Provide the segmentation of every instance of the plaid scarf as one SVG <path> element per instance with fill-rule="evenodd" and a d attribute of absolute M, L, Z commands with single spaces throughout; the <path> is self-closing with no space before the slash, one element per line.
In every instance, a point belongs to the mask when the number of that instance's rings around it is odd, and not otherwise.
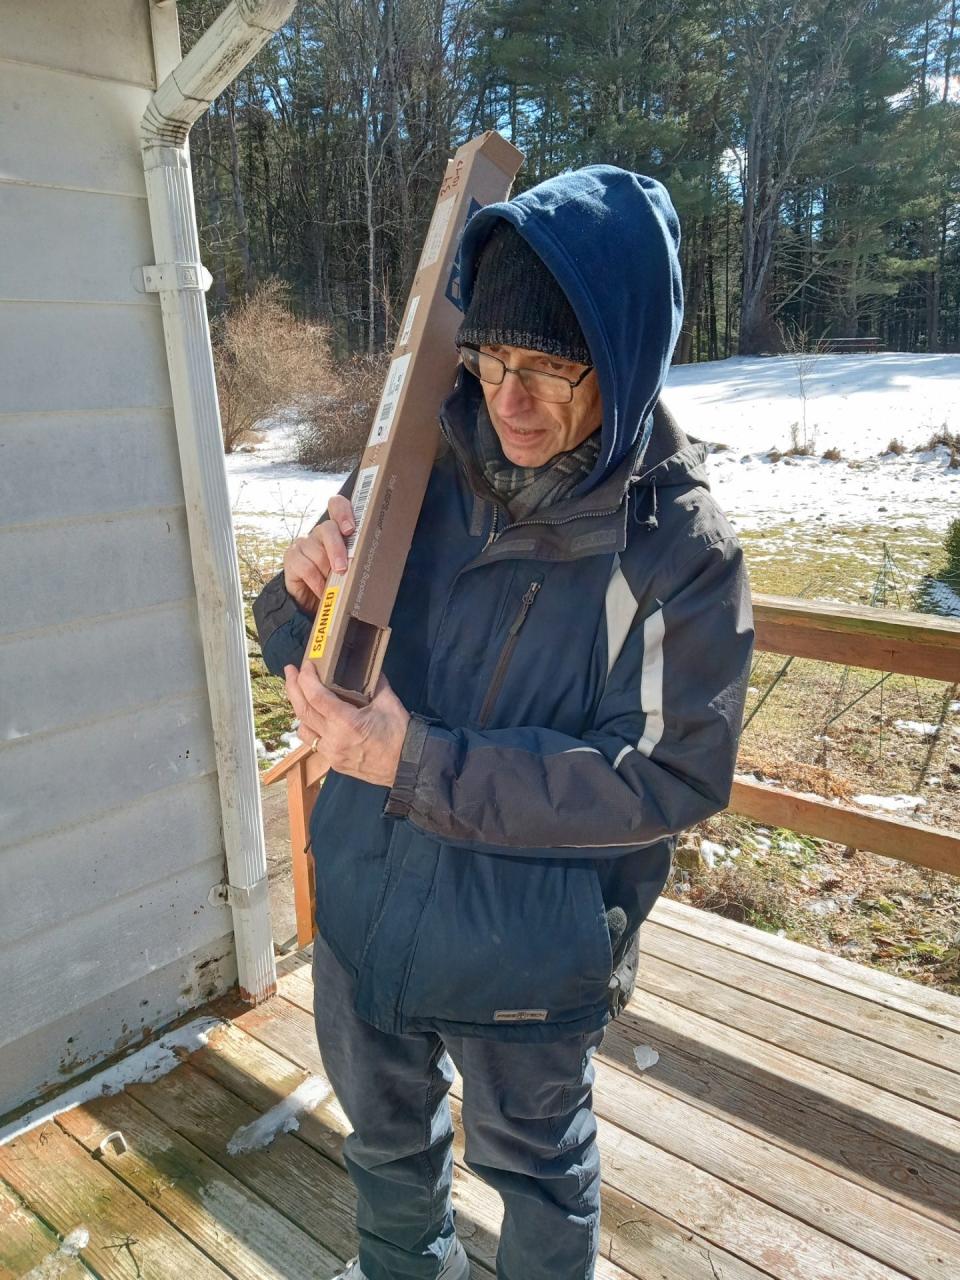
<path fill-rule="evenodd" d="M 498 437 L 489 416 L 485 402 L 478 406 L 475 452 L 483 477 L 498 499 L 506 505 L 513 520 L 525 518 L 541 508 L 555 503 L 567 496 L 594 469 L 600 450 L 600 428 L 573 450 L 558 454 L 540 467 L 524 467 L 513 464 L 503 454 Z"/>

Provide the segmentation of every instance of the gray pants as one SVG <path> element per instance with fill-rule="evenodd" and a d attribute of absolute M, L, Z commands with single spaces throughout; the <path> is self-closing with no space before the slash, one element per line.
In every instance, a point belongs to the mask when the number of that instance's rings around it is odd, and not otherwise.
<path fill-rule="evenodd" d="M 453 1131 L 447 1095 L 457 1066 L 463 1080 L 463 1116 L 467 1165 L 501 1195 L 505 1209 L 497 1261 L 498 1280 L 592 1280 L 598 1247 L 600 1172 L 591 1090 L 594 1073 L 591 1058 L 603 1037 L 602 1030 L 541 1045 L 429 1034 L 393 1035 L 381 1032 L 358 1017 L 353 1008 L 353 982 L 318 935 L 314 949 L 314 1003 L 318 1040 L 325 1070 L 354 1131 L 345 1142 L 344 1157 L 358 1196 L 357 1220 L 361 1267 L 367 1280 L 435 1280 L 455 1234 L 451 1199 Z"/>

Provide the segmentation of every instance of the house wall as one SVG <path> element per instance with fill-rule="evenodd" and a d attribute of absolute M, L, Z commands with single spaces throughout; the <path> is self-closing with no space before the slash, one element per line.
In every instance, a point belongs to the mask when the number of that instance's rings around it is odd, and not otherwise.
<path fill-rule="evenodd" d="M 225 876 L 217 776 L 159 300 L 134 288 L 134 269 L 154 261 L 138 139 L 139 120 L 157 80 L 178 59 L 175 16 L 168 5 L 157 16 L 154 42 L 149 0 L 0 0 L 0 817 L 0 1114 L 88 1068 L 232 984 L 236 976 L 230 912 L 207 901 L 210 888 Z"/>

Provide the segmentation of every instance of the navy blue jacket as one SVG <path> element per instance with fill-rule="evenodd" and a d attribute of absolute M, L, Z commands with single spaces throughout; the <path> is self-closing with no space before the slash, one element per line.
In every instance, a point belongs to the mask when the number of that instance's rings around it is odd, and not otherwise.
<path fill-rule="evenodd" d="M 447 447 L 434 467 L 395 608 L 384 673 L 413 717 L 391 791 L 333 773 L 323 786 L 311 820 L 319 930 L 357 983 L 356 1012 L 387 1032 L 427 1031 L 542 1041 L 598 1028 L 611 1016 L 611 980 L 669 874 L 675 834 L 724 807 L 729 796 L 752 644 L 749 592 L 739 544 L 706 488 L 704 446 L 686 437 L 657 404 L 681 320 L 676 216 L 660 184 L 609 166 L 593 166 L 476 213 L 464 235 L 461 290 L 468 302 L 478 250 L 496 217 L 509 218 L 554 272 L 575 308 L 597 368 L 604 405 L 601 453 L 594 473 L 568 498 L 511 525 L 476 473 L 469 442 L 481 396 L 478 382 L 463 370 L 440 415 Z M 265 661 L 273 673 L 301 662 L 312 622 L 286 593 L 279 574 L 254 605 Z"/>

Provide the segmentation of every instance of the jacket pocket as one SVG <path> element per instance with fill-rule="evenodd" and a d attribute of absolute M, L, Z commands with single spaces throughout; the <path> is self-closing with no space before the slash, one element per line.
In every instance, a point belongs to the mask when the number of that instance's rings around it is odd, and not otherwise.
<path fill-rule="evenodd" d="M 574 1021 L 604 1003 L 613 962 L 597 873 L 589 862 L 506 858 L 442 846 L 432 891 L 419 922 L 416 946 L 405 983 L 403 1016 L 484 1025 Z"/>
<path fill-rule="evenodd" d="M 311 848 L 315 865 L 316 919 L 318 928 L 337 953 L 358 970 L 366 940 L 385 887 L 390 839 L 396 824 L 382 819 L 378 806 L 370 803 L 370 785 L 332 772 L 321 787 L 310 822 Z"/>

